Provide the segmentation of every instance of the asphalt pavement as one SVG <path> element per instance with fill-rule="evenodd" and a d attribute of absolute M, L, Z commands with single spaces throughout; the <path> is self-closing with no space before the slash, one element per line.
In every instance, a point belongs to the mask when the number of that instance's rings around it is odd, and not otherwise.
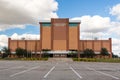
<path fill-rule="evenodd" d="M 93 62 L 70 62 L 54 61 L 55 62 L 47 61 L 0 61 L 0 80 L 120 80 L 120 63 L 111 63 Z"/>

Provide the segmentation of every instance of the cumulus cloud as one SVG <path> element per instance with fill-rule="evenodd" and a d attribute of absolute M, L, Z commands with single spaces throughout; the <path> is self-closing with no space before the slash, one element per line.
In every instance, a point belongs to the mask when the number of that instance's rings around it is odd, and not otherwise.
<path fill-rule="evenodd" d="M 25 27 L 25 25 L 11 25 L 5 24 L 1 24 L 0 27 L 0 31 L 2 31 L 6 29 L 10 29 L 17 28 L 24 29 Z"/>
<path fill-rule="evenodd" d="M 120 30 L 119 32 L 120 28 L 120 22 L 113 22 L 113 27 L 112 27 L 108 30 L 109 34 L 116 34 L 116 36 L 120 36 Z"/>
<path fill-rule="evenodd" d="M 120 47 L 120 39 L 118 38 L 112 38 L 112 49 L 115 55 L 116 54 L 120 56 L 120 49 L 119 51 Z"/>
<path fill-rule="evenodd" d="M 32 24 L 36 24 L 40 21 L 38 20 L 41 20 L 53 17 L 58 17 L 56 13 L 56 12 L 58 8 L 58 3 L 54 0 L 0 0 L 0 11 L 1 9 L 0 14 L 0 31 L 3 30 L 11 28 L 15 28 L 15 27 L 19 28 L 23 28 L 24 26 L 21 25 Z M 17 26 L 14 26 L 15 25 Z"/>
<path fill-rule="evenodd" d="M 120 56 L 120 40 L 119 35 L 120 37 L 120 30 L 119 32 L 120 28 L 120 22 L 119 21 L 115 21 L 117 22 L 114 22 L 114 26 L 111 28 L 110 28 L 108 32 L 113 36 L 114 34 L 115 38 L 112 38 L 112 47 L 114 54 L 116 54 Z M 117 20 L 120 20 L 120 4 L 118 4 L 114 6 L 110 9 L 110 14 L 113 14 L 111 15 L 116 16 Z"/>
<path fill-rule="evenodd" d="M 72 18 L 72 20 L 81 20 L 81 31 L 84 32 L 93 32 L 94 33 L 106 30 L 112 26 L 111 23 L 111 21 L 109 17 L 102 17 L 98 15 L 93 16 L 85 15 L 86 16 Z"/>
<path fill-rule="evenodd" d="M 35 34 L 25 34 L 19 35 L 16 33 L 14 33 L 11 37 L 11 39 L 18 40 L 24 39 L 29 40 L 40 40 L 40 35 L 38 34 L 39 35 Z"/>
<path fill-rule="evenodd" d="M 85 40 L 94 40 L 95 39 L 100 40 L 104 40 L 108 39 L 109 34 L 108 33 L 100 32 L 95 33 L 89 32 L 80 32 L 80 39 Z M 106 36 L 107 36 L 107 37 L 106 38 Z"/>
<path fill-rule="evenodd" d="M 0 49 L 5 46 L 7 46 L 8 42 L 8 36 L 6 35 L 0 35 Z"/>
<path fill-rule="evenodd" d="M 114 6 L 110 9 L 110 14 L 115 15 L 113 16 L 117 16 L 117 19 L 120 20 L 120 4 L 118 4 Z"/>

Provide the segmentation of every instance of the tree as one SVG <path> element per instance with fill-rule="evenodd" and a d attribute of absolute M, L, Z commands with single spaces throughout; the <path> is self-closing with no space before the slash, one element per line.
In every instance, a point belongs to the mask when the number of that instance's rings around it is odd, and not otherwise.
<path fill-rule="evenodd" d="M 27 51 L 26 49 L 18 48 L 16 50 L 16 54 L 19 58 L 22 57 L 32 57 L 32 55 L 31 51 Z"/>
<path fill-rule="evenodd" d="M 104 56 L 108 56 L 109 54 L 107 49 L 105 48 L 101 48 L 101 50 L 100 54 Z"/>
<path fill-rule="evenodd" d="M 22 53 L 23 51 L 23 56 L 26 57 L 28 57 L 28 51 L 26 49 L 23 49 Z"/>
<path fill-rule="evenodd" d="M 30 57 L 28 58 L 32 57 L 32 52 L 31 51 L 27 51 L 27 57 Z"/>
<path fill-rule="evenodd" d="M 23 57 L 24 53 L 24 49 L 20 48 L 17 48 L 16 51 L 16 55 L 19 57 Z"/>
<path fill-rule="evenodd" d="M 112 54 L 112 58 L 119 58 L 119 56 L 114 54 L 113 52 Z"/>
<path fill-rule="evenodd" d="M 11 55 L 11 50 L 9 48 L 5 47 L 3 47 L 2 51 L 3 53 L 2 58 L 8 57 L 8 55 Z"/>
<path fill-rule="evenodd" d="M 93 58 L 95 55 L 94 51 L 91 49 L 85 49 L 84 52 L 84 56 L 88 58 Z"/>

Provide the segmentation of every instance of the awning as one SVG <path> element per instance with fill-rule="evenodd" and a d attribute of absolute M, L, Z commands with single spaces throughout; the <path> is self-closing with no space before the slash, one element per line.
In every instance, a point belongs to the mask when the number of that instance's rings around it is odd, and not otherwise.
<path fill-rule="evenodd" d="M 48 51 L 45 53 L 52 54 L 67 54 L 71 52 L 72 51 Z M 41 52 L 44 53 L 46 52 Z"/>

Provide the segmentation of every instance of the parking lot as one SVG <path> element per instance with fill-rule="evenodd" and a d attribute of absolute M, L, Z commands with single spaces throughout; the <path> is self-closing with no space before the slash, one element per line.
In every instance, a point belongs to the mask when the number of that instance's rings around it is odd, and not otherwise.
<path fill-rule="evenodd" d="M 0 61 L 0 80 L 120 80 L 120 64 L 118 63 L 106 63 L 88 62 L 62 62 L 54 61 L 56 62 L 46 61 Z"/>

